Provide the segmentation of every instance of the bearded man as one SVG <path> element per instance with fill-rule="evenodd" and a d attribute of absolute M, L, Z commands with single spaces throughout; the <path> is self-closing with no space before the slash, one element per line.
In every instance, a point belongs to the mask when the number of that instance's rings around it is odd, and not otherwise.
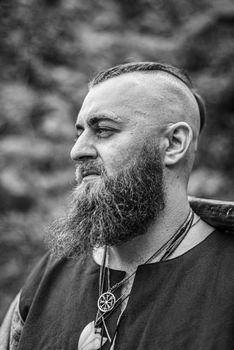
<path fill-rule="evenodd" d="M 203 221 L 191 210 L 187 195 L 187 185 L 193 165 L 200 132 L 204 124 L 205 111 L 202 99 L 193 89 L 188 76 L 179 69 L 163 64 L 148 62 L 121 65 L 99 73 L 92 82 L 76 121 L 77 138 L 70 155 L 76 163 L 76 175 L 77 185 L 74 190 L 72 204 L 68 215 L 51 226 L 47 237 L 50 253 L 45 256 L 33 272 L 11 306 L 2 327 L 2 349 L 35 350 L 40 349 L 61 350 L 129 349 L 136 350 L 158 349 L 167 350 L 183 349 L 190 350 L 229 350 L 234 348 L 234 324 L 233 309 L 234 299 L 233 260 L 234 246 L 233 236 L 217 230 Z"/>

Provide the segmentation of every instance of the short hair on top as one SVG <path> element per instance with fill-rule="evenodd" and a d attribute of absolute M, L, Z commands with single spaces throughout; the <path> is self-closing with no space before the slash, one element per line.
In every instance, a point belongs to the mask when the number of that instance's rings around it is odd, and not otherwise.
<path fill-rule="evenodd" d="M 102 71 L 97 74 L 89 84 L 89 88 L 92 88 L 100 83 L 112 78 L 119 76 L 126 73 L 135 72 L 162 71 L 167 73 L 175 77 L 183 82 L 190 90 L 197 102 L 199 110 L 200 118 L 200 133 L 203 128 L 205 123 L 206 113 L 205 104 L 201 96 L 197 93 L 193 87 L 192 82 L 188 74 L 182 69 L 167 64 L 156 62 L 137 62 L 133 63 L 128 63 L 119 65 Z"/>

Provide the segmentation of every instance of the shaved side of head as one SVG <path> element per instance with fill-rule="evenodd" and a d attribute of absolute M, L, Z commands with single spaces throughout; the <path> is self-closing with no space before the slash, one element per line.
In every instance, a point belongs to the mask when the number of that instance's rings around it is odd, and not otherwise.
<path fill-rule="evenodd" d="M 139 72 L 156 74 L 157 73 L 167 73 L 169 78 L 175 78 L 178 83 L 181 82 L 187 87 L 196 102 L 198 109 L 200 121 L 200 127 L 199 132 L 201 132 L 203 128 L 205 123 L 206 113 L 205 105 L 203 100 L 201 96 L 196 92 L 194 88 L 191 80 L 188 74 L 184 70 L 168 64 L 157 62 L 132 62 L 134 63 L 121 64 L 117 66 L 104 70 L 98 73 L 92 80 L 89 85 L 90 88 L 112 78 L 116 77 L 121 76 L 127 73 Z"/>
<path fill-rule="evenodd" d="M 131 74 L 131 79 L 136 81 L 141 87 L 143 93 L 142 100 L 147 99 L 148 103 L 152 103 L 153 110 L 157 111 L 157 116 L 161 114 L 161 123 L 168 124 L 183 121 L 189 124 L 193 131 L 193 138 L 196 142 L 200 132 L 200 114 L 197 102 L 191 90 L 180 80 L 166 72 L 158 71 L 153 72 L 149 71 L 150 72 L 140 72 Z"/>
<path fill-rule="evenodd" d="M 140 102 L 143 106 L 143 109 L 149 113 L 149 119 L 159 126 L 163 128 L 176 123 L 183 122 L 187 123 L 190 127 L 192 131 L 192 139 L 185 155 L 179 166 L 179 170 L 186 184 L 187 184 L 194 162 L 201 125 L 200 124 L 200 114 L 197 102 L 193 94 L 184 82 L 171 75 L 166 72 L 160 71 L 154 72 L 137 72 L 125 74 L 126 76 L 132 83 L 132 91 L 140 94 Z M 155 128 L 152 124 L 152 130 Z"/>

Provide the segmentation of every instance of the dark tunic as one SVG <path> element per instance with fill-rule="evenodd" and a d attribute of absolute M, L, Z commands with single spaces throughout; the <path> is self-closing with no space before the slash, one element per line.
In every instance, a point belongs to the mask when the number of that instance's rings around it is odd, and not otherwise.
<path fill-rule="evenodd" d="M 171 260 L 139 266 L 135 278 L 128 304 L 120 322 L 116 339 L 115 350 L 182 350 L 229 350 L 234 349 L 234 235 L 216 231 L 202 242 L 184 254 Z M 69 260 L 52 261 L 47 255 L 29 278 L 21 293 L 20 311 L 25 323 L 19 346 L 19 350 L 76 350 L 81 331 L 87 324 L 95 319 L 97 309 L 99 268 L 92 258 L 87 258 L 84 262 Z M 122 279 L 126 273 L 119 271 L 111 270 L 111 285 Z M 116 323 L 114 314 L 111 327 Z"/>

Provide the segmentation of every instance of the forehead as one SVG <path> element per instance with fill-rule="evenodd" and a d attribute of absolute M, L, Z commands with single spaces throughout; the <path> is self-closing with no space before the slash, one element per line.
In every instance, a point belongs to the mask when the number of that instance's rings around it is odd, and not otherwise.
<path fill-rule="evenodd" d="M 175 113 L 177 107 L 179 114 L 178 94 L 178 90 L 185 89 L 183 90 L 189 89 L 184 84 L 174 77 L 170 77 L 168 73 L 162 72 L 135 72 L 133 73 L 126 73 L 120 76 L 109 79 L 91 88 L 84 101 L 78 117 L 80 119 L 86 118 L 91 115 L 106 113 L 111 114 L 114 116 L 123 116 L 126 118 L 134 118 L 134 120 L 147 117 L 148 119 L 153 118 L 156 123 L 166 122 L 165 115 L 169 116 L 169 111 L 170 107 Z"/>

